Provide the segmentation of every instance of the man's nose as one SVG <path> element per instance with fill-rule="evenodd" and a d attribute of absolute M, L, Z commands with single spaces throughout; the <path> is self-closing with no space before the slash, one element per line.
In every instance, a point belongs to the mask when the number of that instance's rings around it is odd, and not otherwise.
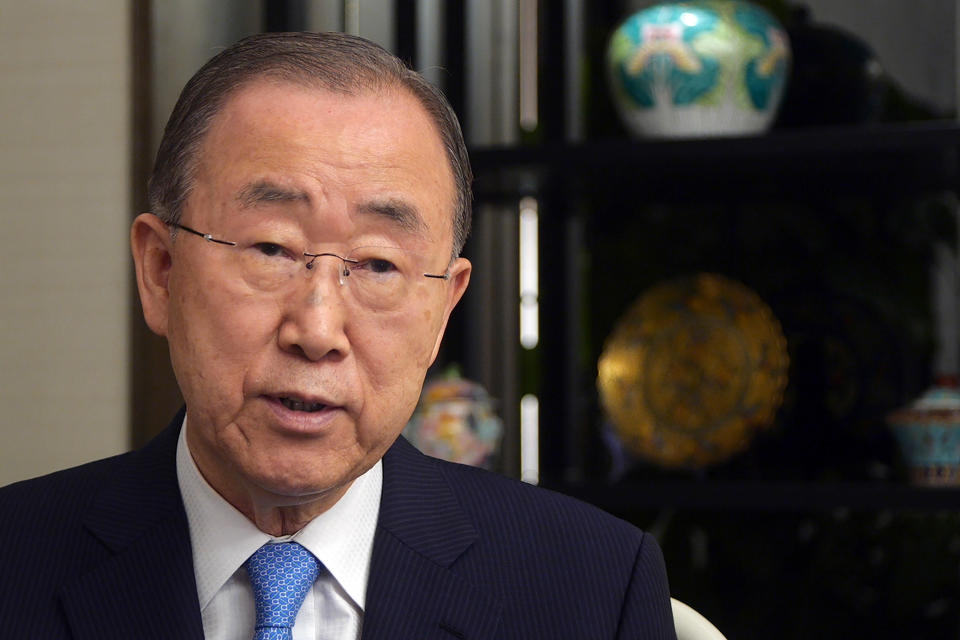
<path fill-rule="evenodd" d="M 320 258 L 307 273 L 305 280 L 300 282 L 283 302 L 283 320 L 278 333 L 279 346 L 283 350 L 301 355 L 316 362 L 326 357 L 342 357 L 350 351 L 350 343 L 344 328 L 349 317 L 345 290 L 348 285 L 342 279 L 343 263 L 338 259 Z"/>

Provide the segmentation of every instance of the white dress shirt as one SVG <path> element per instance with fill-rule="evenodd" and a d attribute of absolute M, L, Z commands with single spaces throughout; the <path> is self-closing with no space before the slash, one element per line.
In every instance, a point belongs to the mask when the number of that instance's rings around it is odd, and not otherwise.
<path fill-rule="evenodd" d="M 293 640 L 356 640 L 360 638 L 371 554 L 382 489 L 382 462 L 378 463 L 355 481 L 340 500 L 298 532 L 290 536 L 275 538 L 263 532 L 218 494 L 204 479 L 190 454 L 185 436 L 187 427 L 185 419 L 177 449 L 177 475 L 189 525 L 198 595 L 205 638 L 209 640 L 244 640 L 253 637 L 255 621 L 253 592 L 243 563 L 261 546 L 270 541 L 296 541 L 310 551 L 322 564 L 319 577 L 308 593 L 297 617 L 293 631 Z"/>

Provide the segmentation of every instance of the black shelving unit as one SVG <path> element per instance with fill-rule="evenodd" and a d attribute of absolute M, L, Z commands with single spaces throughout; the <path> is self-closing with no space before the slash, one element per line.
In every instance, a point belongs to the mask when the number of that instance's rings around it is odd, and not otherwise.
<path fill-rule="evenodd" d="M 596 252 L 611 235 L 644 228 L 642 206 L 651 203 L 661 208 L 710 206 L 713 219 L 704 233 L 729 233 L 729 229 L 752 224 L 739 213 L 743 205 L 773 207 L 783 203 L 805 207 L 815 216 L 830 218 L 840 203 L 858 199 L 858 205 L 879 220 L 893 218 L 898 227 L 883 233 L 895 234 L 911 224 L 909 207 L 925 198 L 944 198 L 960 189 L 960 128 L 953 121 L 773 132 L 763 136 L 664 141 L 602 140 L 583 144 L 473 150 L 477 202 L 513 203 L 528 195 L 541 201 L 541 267 L 544 281 L 541 364 L 545 424 L 550 425 L 542 435 L 545 480 L 557 486 L 583 479 L 583 439 L 571 433 L 597 427 L 595 398 L 588 398 L 599 342 L 609 329 L 611 318 L 584 320 L 583 301 L 597 282 L 604 283 L 610 274 L 592 272 L 586 277 L 572 254 Z M 899 396 L 891 399 L 891 409 L 923 387 L 929 353 L 921 353 L 911 362 Z M 683 266 L 728 269 L 742 276 L 757 265 L 728 257 L 737 250 L 733 246 L 721 260 L 692 260 Z M 850 233 L 848 222 L 820 221 L 838 228 L 837 233 Z M 593 330 L 593 353 L 582 345 L 582 335 Z M 617 308 L 639 293 L 638 289 L 624 293 Z M 615 263 L 621 268 L 632 263 L 628 256 Z M 911 264 L 914 271 L 925 271 L 926 265 Z M 699 229 L 689 228 L 691 238 Z M 717 242 L 730 245 L 725 237 Z"/>
<path fill-rule="evenodd" d="M 732 637 L 803 637 L 819 624 L 835 624 L 835 638 L 861 628 L 878 637 L 955 637 L 960 620 L 960 539 L 952 543 L 947 532 L 960 523 L 960 489 L 911 487 L 882 415 L 915 397 L 931 382 L 932 330 L 925 249 L 935 237 L 955 232 L 937 215 L 960 190 L 960 126 L 953 120 L 779 131 L 752 137 L 675 140 L 604 139 L 579 144 L 472 149 L 476 202 L 512 205 L 528 195 L 540 201 L 541 338 L 531 378 L 539 380 L 542 484 L 654 529 L 667 513 L 672 524 L 662 540 L 675 592 L 695 602 Z M 595 384 L 597 355 L 619 315 L 649 284 L 697 270 L 721 271 L 757 290 L 780 317 L 792 347 L 791 390 L 774 429 L 729 462 L 697 471 L 665 471 L 640 459 L 613 473 Z M 807 371 L 798 365 L 810 360 L 797 345 L 838 338 L 860 362 L 842 373 L 859 397 L 841 411 L 828 396 L 839 372 L 816 358 Z M 764 595 L 777 570 L 794 574 L 782 595 L 795 610 L 778 610 Z M 705 567 L 692 560 L 690 542 L 702 534 L 712 541 L 713 559 Z M 794 635 L 779 633 L 774 618 L 797 618 Z M 904 582 L 915 581 L 916 603 L 899 595 Z M 806 594 L 817 587 L 832 601 L 809 600 Z M 742 607 L 767 607 L 761 612 L 745 615 Z M 907 618 L 926 615 L 912 628 Z M 927 552 L 942 560 L 917 559 Z"/>

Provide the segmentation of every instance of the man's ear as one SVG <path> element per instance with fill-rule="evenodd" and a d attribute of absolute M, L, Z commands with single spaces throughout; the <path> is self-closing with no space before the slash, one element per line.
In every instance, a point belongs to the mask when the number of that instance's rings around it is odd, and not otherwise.
<path fill-rule="evenodd" d="M 446 306 L 444 312 L 443 321 L 437 336 L 430 361 L 432 365 L 438 354 L 450 314 L 462 297 L 468 286 L 472 269 L 471 263 L 466 258 L 457 258 L 451 267 L 446 300 Z"/>
<path fill-rule="evenodd" d="M 131 248 L 135 265 L 137 286 L 146 323 L 152 331 L 161 336 L 166 336 L 169 302 L 169 276 L 172 263 L 171 250 L 171 240 L 168 228 L 156 215 L 149 213 L 140 214 L 134 221 L 131 230 Z"/>

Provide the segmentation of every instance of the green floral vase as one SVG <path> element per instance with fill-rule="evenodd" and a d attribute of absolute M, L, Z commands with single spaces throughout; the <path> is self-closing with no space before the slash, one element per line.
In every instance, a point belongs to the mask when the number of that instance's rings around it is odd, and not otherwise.
<path fill-rule="evenodd" d="M 750 135 L 765 131 L 773 121 L 787 82 L 791 57 L 788 37 L 785 30 L 768 12 L 757 6 L 741 0 L 697 0 L 658 4 L 631 15 L 612 34 L 607 51 L 608 76 L 615 104 L 626 127 L 635 135 L 645 137 L 685 137 Z"/>

